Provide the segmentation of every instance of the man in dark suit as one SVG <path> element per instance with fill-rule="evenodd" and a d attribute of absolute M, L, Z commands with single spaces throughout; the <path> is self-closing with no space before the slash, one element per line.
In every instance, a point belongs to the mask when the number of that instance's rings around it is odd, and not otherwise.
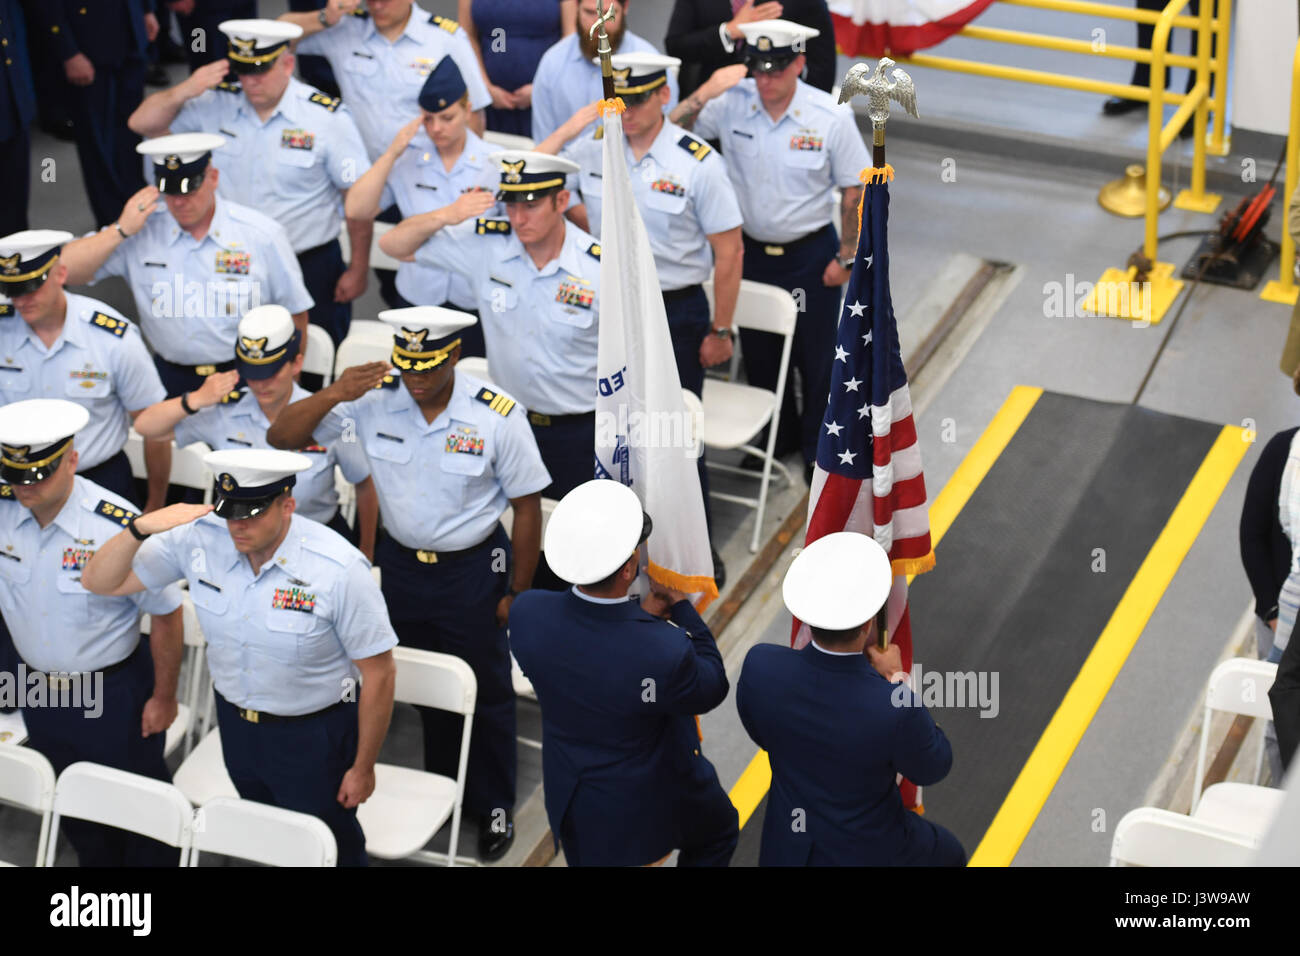
<path fill-rule="evenodd" d="M 684 99 L 718 68 L 741 61 L 740 49 L 744 42 L 741 24 L 767 19 L 780 18 L 817 29 L 820 34 L 808 43 L 806 82 L 829 93 L 836 83 L 836 48 L 832 21 L 825 0 L 676 0 L 665 40 L 665 52 L 684 61 L 679 74 L 680 99 Z"/>
<path fill-rule="evenodd" d="M 153 11 L 155 0 L 49 0 L 39 6 L 44 28 L 63 64 L 79 159 L 85 184 L 97 226 L 113 223 L 125 202 L 144 186 L 142 162 L 134 147 L 141 140 L 127 128 L 127 119 L 142 100 L 147 63 L 147 47 L 157 34 L 158 24 Z"/>
<path fill-rule="evenodd" d="M 649 537 L 650 523 L 635 493 L 616 481 L 600 479 L 580 484 L 560 501 L 547 526 L 544 546 L 552 571 L 575 587 L 563 592 L 531 590 L 517 596 L 509 613 L 509 637 L 515 657 L 533 685 L 542 709 L 544 792 L 548 818 L 569 865 L 639 866 L 659 864 L 678 847 L 678 866 L 726 866 L 738 840 L 738 818 L 709 760 L 702 756 L 695 715 L 715 708 L 727 697 L 728 685 L 723 662 L 708 628 L 683 595 L 659 585 L 638 605 L 627 594 L 637 577 L 640 544 Z"/>
<path fill-rule="evenodd" d="M 799 553 L 786 576 L 782 595 L 791 613 L 812 628 L 812 640 L 801 650 L 760 643 L 747 654 L 737 688 L 737 706 L 744 728 L 769 757 L 773 776 L 762 832 L 760 865 L 965 865 L 966 855 L 953 833 L 905 809 L 895 779 L 899 773 L 921 786 L 936 783 L 949 773 L 952 757 L 949 741 L 905 683 L 897 645 L 878 651 L 868 625 L 887 598 L 893 581 L 888 556 L 869 536 L 844 531 L 822 537 Z"/>
<path fill-rule="evenodd" d="M 7 184 L 8 197 L 0 207 L 0 236 L 28 229 L 27 213 L 30 183 L 30 145 L 29 128 L 37 110 L 23 10 L 18 0 L 0 0 L 0 38 L 3 42 L 0 70 L 0 179 Z"/>

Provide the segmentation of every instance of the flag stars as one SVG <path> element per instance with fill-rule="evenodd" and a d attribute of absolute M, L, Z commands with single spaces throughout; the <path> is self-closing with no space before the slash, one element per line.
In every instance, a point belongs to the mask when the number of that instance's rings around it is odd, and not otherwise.
<path fill-rule="evenodd" d="M 870 413 L 870 404 L 868 403 L 861 406 L 858 410 L 858 414 L 860 419 L 868 417 Z"/>
<path fill-rule="evenodd" d="M 854 377 L 844 383 L 846 390 L 855 392 L 858 391 L 858 387 L 862 384 L 862 380 L 858 380 Z"/>
<path fill-rule="evenodd" d="M 866 267 L 870 268 L 872 264 L 872 261 L 875 255 L 873 254 L 866 257 L 865 261 Z"/>
<path fill-rule="evenodd" d="M 826 423 L 827 434 L 838 437 L 843 428 L 844 427 L 835 422 Z"/>
<path fill-rule="evenodd" d="M 868 331 L 863 337 L 864 345 L 870 345 L 872 340 L 872 331 Z"/>
<path fill-rule="evenodd" d="M 856 457 L 856 453 L 845 451 L 838 456 L 842 464 L 852 465 L 855 457 Z"/>
<path fill-rule="evenodd" d="M 849 310 L 854 317 L 862 317 L 867 307 L 856 301 L 848 305 Z"/>
<path fill-rule="evenodd" d="M 836 348 L 835 360 L 847 362 L 848 354 L 841 346 L 837 345 Z"/>

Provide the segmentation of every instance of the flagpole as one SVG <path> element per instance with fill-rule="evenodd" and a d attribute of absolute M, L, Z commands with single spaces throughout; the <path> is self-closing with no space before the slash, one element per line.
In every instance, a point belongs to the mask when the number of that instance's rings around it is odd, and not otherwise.
<path fill-rule="evenodd" d="M 603 7 L 601 0 L 597 0 L 597 18 L 589 32 L 589 36 L 595 36 L 598 41 L 597 51 L 600 58 L 603 89 L 604 98 L 612 100 L 615 96 L 611 57 L 612 53 L 607 32 L 604 27 L 605 23 L 612 19 L 615 15 L 612 5 Z"/>

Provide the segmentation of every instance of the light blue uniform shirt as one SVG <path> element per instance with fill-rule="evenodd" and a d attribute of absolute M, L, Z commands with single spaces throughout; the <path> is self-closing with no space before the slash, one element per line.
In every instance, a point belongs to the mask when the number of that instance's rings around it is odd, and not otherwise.
<path fill-rule="evenodd" d="M 271 116 L 263 123 L 242 92 L 212 89 L 186 102 L 171 125 L 171 131 L 219 133 L 227 138 L 226 145 L 211 154 L 220 174 L 218 194 L 261 211 L 283 226 L 297 254 L 339 238 L 343 224 L 342 195 L 371 165 L 351 113 L 343 104 L 293 77 Z"/>
<path fill-rule="evenodd" d="M 511 500 L 539 492 L 552 483 L 523 410 L 496 388 L 463 373 L 456 374 L 449 405 L 430 424 L 397 376 L 358 401 L 338 405 L 339 417 L 327 420 L 315 430 L 316 437 L 333 443 L 339 436 L 333 425 L 349 420 L 355 423 L 355 432 L 370 462 L 387 534 L 406 548 L 455 551 L 478 545 L 490 535 Z"/>
<path fill-rule="evenodd" d="M 447 18 L 438 18 L 444 26 L 431 21 L 431 15 L 417 5 L 412 5 L 408 23 L 395 41 L 390 43 L 377 31 L 370 16 L 343 16 L 339 23 L 300 40 L 296 52 L 327 57 L 344 100 L 348 103 L 372 161 L 390 145 L 400 128 L 422 113 L 417 100 L 425 79 L 445 56 L 452 56 L 467 86 L 471 110 L 481 110 L 492 104 L 477 57 L 463 29 Z"/>
<path fill-rule="evenodd" d="M 238 400 L 211 406 L 181 420 L 174 428 L 174 439 L 179 447 L 202 441 L 214 450 L 245 449 L 271 449 L 265 435 L 271 424 L 251 391 L 245 391 Z M 365 457 L 355 442 L 334 441 L 328 445 L 312 444 L 298 451 L 311 460 L 311 468 L 297 475 L 293 495 L 297 502 L 297 513 L 321 523 L 327 523 L 337 511 L 338 497 L 335 488 L 335 465 L 339 466 L 347 480 L 355 484 L 364 480 L 371 474 Z M 290 403 L 309 397 L 311 393 L 295 384 L 290 397 Z M 337 415 L 337 409 L 331 409 L 330 417 Z"/>
<path fill-rule="evenodd" d="M 284 229 L 267 215 L 243 205 L 218 198 L 208 231 L 200 242 L 180 227 L 162 202 L 138 233 L 119 244 L 93 278 L 97 282 L 111 275 L 125 278 L 135 299 L 139 323 L 151 347 L 166 360 L 181 365 L 216 364 L 232 360 L 239 321 L 247 310 L 261 304 L 279 304 L 293 313 L 308 311 L 314 303 L 303 282 L 302 273 Z"/>
<path fill-rule="evenodd" d="M 467 128 L 465 146 L 450 172 L 446 170 L 435 146 L 422 128 L 395 163 L 386 183 L 381 201 L 381 208 L 386 208 L 396 202 L 403 219 L 447 206 L 468 190 L 478 186 L 494 194 L 500 183 L 500 167 L 486 158 L 500 149 L 486 143 Z M 405 299 L 415 305 L 443 305 L 448 300 L 461 309 L 478 309 L 478 303 L 468 281 L 458 273 L 416 262 L 401 263 L 396 273 L 396 289 Z M 503 205 L 499 204 L 485 213 L 484 217 L 505 219 Z"/>
<path fill-rule="evenodd" d="M 733 229 L 742 225 L 741 211 L 724 163 L 706 143 L 665 120 L 663 127 L 640 162 L 634 161 L 630 145 L 624 144 L 633 193 L 646 228 L 662 290 L 673 291 L 704 282 L 713 270 L 713 253 L 707 236 Z M 587 208 L 590 228 L 599 237 L 603 195 L 602 158 L 603 143 L 584 136 L 571 141 L 560 154 L 579 164 L 581 171 L 576 175 L 578 192 Z"/>
<path fill-rule="evenodd" d="M 84 406 L 90 414 L 89 424 L 75 438 L 81 472 L 105 462 L 124 448 L 131 419 L 128 412 L 139 411 L 165 398 L 165 391 L 137 328 L 108 305 L 88 297 L 66 292 L 67 308 L 62 334 L 48 349 L 18 313 L 0 320 L 0 405 L 30 399 L 65 399 Z"/>
<path fill-rule="evenodd" d="M 179 586 L 161 587 L 122 598 L 91 594 L 81 584 L 82 569 L 96 550 L 124 529 L 126 519 L 139 513 L 124 499 L 78 475 L 74 480 L 72 493 L 54 520 L 42 530 L 32 513 L 11 496 L 0 497 L 0 607 L 20 657 L 31 667 L 44 672 L 93 671 L 117 664 L 133 652 L 140 639 L 140 613 L 166 615 L 179 607 L 183 598 Z"/>
<path fill-rule="evenodd" d="M 556 42 L 543 54 L 534 76 L 532 99 L 532 137 L 537 144 L 550 135 L 581 108 L 604 98 L 600 66 L 583 55 L 576 32 Z M 659 50 L 651 43 L 633 32 L 627 31 L 616 53 L 645 52 L 659 54 Z M 668 82 L 671 93 L 668 109 L 675 107 L 680 97 L 676 69 L 669 69 Z M 594 132 L 594 124 L 590 124 L 581 135 L 591 139 Z"/>
<path fill-rule="evenodd" d="M 247 558 L 235 549 L 225 521 L 211 514 L 152 537 L 138 550 L 132 566 L 137 577 L 150 589 L 185 578 L 207 643 L 207 662 L 216 690 L 235 706 L 285 716 L 309 714 L 338 703 L 349 688 L 355 688 L 358 672 L 353 662 L 379 655 L 397 644 L 382 595 L 364 556 L 334 531 L 295 514 L 284 540 L 269 561 L 254 575 Z"/>
<path fill-rule="evenodd" d="M 558 257 L 539 270 L 515 234 L 490 230 L 480 233 L 478 220 L 439 230 L 417 250 L 414 261 L 427 265 L 440 265 L 466 276 L 475 294 L 492 376 L 530 411 L 553 415 L 586 413 L 595 410 L 600 267 L 599 246 L 591 236 L 566 221 L 565 240 Z M 496 224 L 508 229 L 508 219 Z"/>
<path fill-rule="evenodd" d="M 782 117 L 774 122 L 760 101 L 753 79 L 746 79 L 721 96 L 707 102 L 693 127 L 698 136 L 719 142 L 741 206 L 745 232 L 754 240 L 785 244 L 819 229 L 835 219 L 833 189 L 860 186 L 859 173 L 870 165 L 870 156 L 849 105 L 837 105 L 829 94 L 798 80 L 795 94 Z"/>

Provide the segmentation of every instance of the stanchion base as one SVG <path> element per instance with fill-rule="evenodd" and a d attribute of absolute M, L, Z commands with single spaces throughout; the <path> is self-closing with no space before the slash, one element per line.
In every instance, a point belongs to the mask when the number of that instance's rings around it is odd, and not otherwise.
<path fill-rule="evenodd" d="M 1083 306 L 1084 311 L 1093 315 L 1117 318 L 1134 322 L 1157 324 L 1162 320 L 1185 283 L 1174 277 L 1174 264 L 1165 262 L 1156 262 L 1147 283 L 1139 285 L 1132 281 L 1137 269 L 1130 267 L 1126 269 L 1110 268 L 1105 271 L 1085 300 Z"/>
<path fill-rule="evenodd" d="M 1191 190 L 1184 189 L 1178 194 L 1173 203 L 1175 208 L 1204 213 L 1213 213 L 1221 203 L 1222 195 L 1206 192 L 1199 198 L 1194 195 Z"/>
<path fill-rule="evenodd" d="M 1297 293 L 1300 293 L 1300 288 L 1293 283 L 1288 287 L 1283 286 L 1282 281 L 1274 279 L 1266 283 L 1260 294 L 1260 298 L 1265 301 L 1287 305 L 1294 305 L 1297 300 Z"/>

